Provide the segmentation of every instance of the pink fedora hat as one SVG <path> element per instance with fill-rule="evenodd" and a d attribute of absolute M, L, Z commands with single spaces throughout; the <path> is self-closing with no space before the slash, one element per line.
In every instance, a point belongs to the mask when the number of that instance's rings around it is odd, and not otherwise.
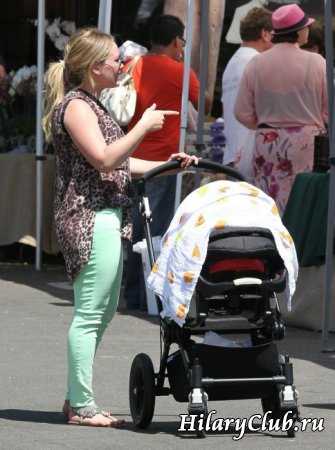
<path fill-rule="evenodd" d="M 296 4 L 291 4 L 280 7 L 274 11 L 272 15 L 272 19 L 273 31 L 275 35 L 280 35 L 289 33 L 300 30 L 311 25 L 315 21 L 313 18 L 309 18 L 300 7 Z"/>

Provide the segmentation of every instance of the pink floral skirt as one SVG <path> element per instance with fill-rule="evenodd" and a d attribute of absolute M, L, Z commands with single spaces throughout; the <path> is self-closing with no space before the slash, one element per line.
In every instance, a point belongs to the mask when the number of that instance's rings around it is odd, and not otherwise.
<path fill-rule="evenodd" d="M 256 131 L 256 138 L 253 165 L 255 178 L 254 184 L 274 199 L 281 215 L 282 215 L 285 209 L 296 174 L 298 173 L 311 171 L 313 167 L 314 149 L 314 136 L 318 135 L 322 130 L 315 126 L 301 126 L 303 127 L 279 128 L 261 128 Z"/>

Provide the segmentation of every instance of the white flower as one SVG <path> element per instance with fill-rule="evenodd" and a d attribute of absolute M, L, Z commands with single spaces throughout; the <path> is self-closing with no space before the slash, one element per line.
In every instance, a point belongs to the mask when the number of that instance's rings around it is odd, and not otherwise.
<path fill-rule="evenodd" d="M 71 34 L 75 33 L 76 29 L 75 23 L 72 21 L 67 21 L 65 20 L 61 22 L 61 27 L 64 32 L 68 35 L 73 35 Z"/>
<path fill-rule="evenodd" d="M 55 42 L 56 39 L 61 35 L 60 24 L 60 18 L 58 18 L 54 20 L 51 25 L 47 26 L 46 31 L 46 32 L 52 41 Z"/>
<path fill-rule="evenodd" d="M 35 65 L 30 67 L 25 65 L 18 70 L 12 77 L 11 84 L 9 91 L 9 95 L 13 96 L 17 93 L 20 95 L 24 95 L 28 92 L 35 92 L 36 90 L 35 88 L 37 72 L 37 68 Z"/>
<path fill-rule="evenodd" d="M 59 36 L 54 42 L 55 47 L 59 50 L 62 51 L 64 50 L 66 44 L 67 44 L 69 37 L 62 34 L 62 35 Z"/>
<path fill-rule="evenodd" d="M 123 61 L 134 58 L 136 56 L 141 56 L 147 53 L 148 52 L 147 48 L 140 45 L 135 42 L 128 40 L 127 40 L 119 47 L 120 55 L 120 56 Z"/>
<path fill-rule="evenodd" d="M 13 78 L 11 83 L 11 87 L 14 89 L 21 83 L 22 79 L 22 74 L 26 66 L 24 66 L 18 70 L 15 74 Z"/>
<path fill-rule="evenodd" d="M 30 76 L 31 76 L 29 67 L 25 65 L 16 72 L 12 80 L 11 86 L 15 89 L 16 89 L 21 82 L 30 78 Z"/>
<path fill-rule="evenodd" d="M 29 67 L 25 66 L 24 67 L 22 71 L 22 74 L 21 75 L 23 80 L 28 80 L 31 76 L 31 71 Z"/>

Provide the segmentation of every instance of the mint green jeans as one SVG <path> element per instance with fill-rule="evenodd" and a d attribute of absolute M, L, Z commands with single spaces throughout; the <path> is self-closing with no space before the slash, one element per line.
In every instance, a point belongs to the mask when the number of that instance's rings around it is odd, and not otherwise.
<path fill-rule="evenodd" d="M 120 233 L 121 217 L 121 208 L 115 209 L 105 209 L 96 213 L 91 254 L 88 262 L 81 271 L 74 282 L 74 314 L 68 335 L 68 388 L 67 397 L 72 407 L 82 407 L 94 405 L 94 398 L 92 384 L 93 361 L 104 332 L 115 313 L 118 305 L 122 274 L 122 249 Z"/>

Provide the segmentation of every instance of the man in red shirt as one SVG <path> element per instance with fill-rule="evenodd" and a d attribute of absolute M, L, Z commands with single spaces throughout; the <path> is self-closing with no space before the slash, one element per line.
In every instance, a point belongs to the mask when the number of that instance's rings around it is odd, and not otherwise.
<path fill-rule="evenodd" d="M 138 122 L 144 111 L 155 102 L 158 109 L 164 108 L 176 111 L 181 111 L 184 66 L 182 62 L 183 54 L 184 39 L 182 35 L 184 27 L 178 18 L 171 16 L 161 16 L 155 24 L 152 33 L 153 45 L 151 51 L 140 59 L 133 70 L 133 76 L 137 97 L 135 114 L 129 126 L 130 130 Z M 149 157 L 153 160 L 165 160 L 173 153 L 178 152 L 180 129 L 180 116 L 170 116 L 165 119 L 164 128 L 145 138 L 134 153 L 135 158 L 145 159 Z M 198 102 L 199 88 L 199 82 L 193 70 L 191 70 L 190 79 L 189 99 L 196 107 Z"/>
<path fill-rule="evenodd" d="M 179 18 L 169 15 L 162 15 L 154 22 L 151 29 L 151 50 L 137 62 L 132 72 L 137 96 L 137 102 L 135 114 L 129 126 L 130 130 L 141 117 L 145 109 L 155 103 L 158 109 L 181 111 L 184 66 L 182 62 L 185 43 L 184 36 L 184 25 Z M 174 213 L 175 184 L 176 182 L 175 175 L 159 177 L 147 183 L 146 191 L 148 195 L 153 218 L 151 229 L 153 236 L 162 236 L 168 227 Z M 152 133 L 145 137 L 133 154 L 135 158 L 160 161 L 167 160 L 171 154 L 178 152 L 179 148 L 180 122 L 180 115 L 166 117 L 163 129 Z M 131 251 L 128 253 L 125 295 L 126 304 L 129 309 L 146 308 L 145 290 L 140 256 Z M 133 222 L 134 228 L 133 243 L 143 239 L 144 235 L 137 205 L 134 206 L 133 213 Z M 191 70 L 190 78 L 189 99 L 197 108 L 199 91 L 199 82 L 193 70 Z"/>

